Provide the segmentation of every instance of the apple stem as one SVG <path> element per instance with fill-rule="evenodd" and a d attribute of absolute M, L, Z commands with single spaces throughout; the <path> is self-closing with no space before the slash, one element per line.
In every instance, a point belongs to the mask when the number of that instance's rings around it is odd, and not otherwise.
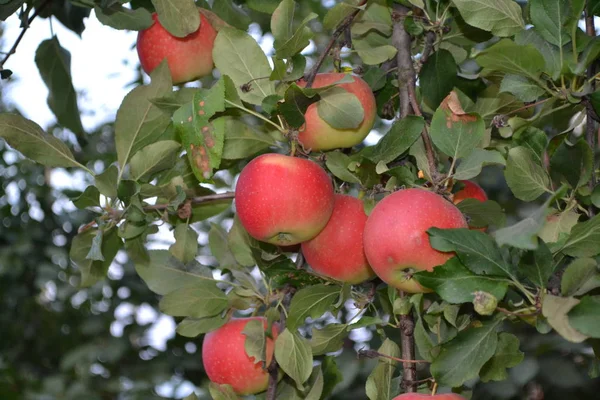
<path fill-rule="evenodd" d="M 433 386 L 431 392 L 431 396 L 435 396 L 437 391 L 438 385 L 438 383 L 434 381 Z"/>
<path fill-rule="evenodd" d="M 280 132 L 284 134 L 288 133 L 287 132 L 286 129 L 279 125 L 262 115 L 239 104 L 232 102 L 229 100 L 225 99 L 225 103 L 226 103 L 245 112 L 258 118 L 271 125 L 275 128 Z"/>
<path fill-rule="evenodd" d="M 594 109 L 589 101 L 586 101 L 586 140 L 592 150 L 592 154 L 595 154 L 596 146 L 596 126 L 597 124 L 594 117 L 597 117 Z M 591 9 L 591 5 L 588 4 L 585 13 L 585 23 L 587 35 L 594 37 L 596 36 L 596 31 L 594 19 L 594 15 L 590 13 Z M 594 61 L 589 66 L 587 70 L 587 77 L 591 79 L 591 90 L 595 91 L 596 87 L 596 83 L 594 79 L 592 79 L 595 75 L 598 62 Z M 596 175 L 594 172 L 588 183 L 590 191 L 593 191 L 596 184 Z M 590 217 L 594 217 L 595 213 L 593 204 L 589 205 L 588 210 Z M 592 170 L 595 171 L 596 162 L 593 160 L 593 166 Z M 600 133 L 600 127 L 598 131 Z"/>

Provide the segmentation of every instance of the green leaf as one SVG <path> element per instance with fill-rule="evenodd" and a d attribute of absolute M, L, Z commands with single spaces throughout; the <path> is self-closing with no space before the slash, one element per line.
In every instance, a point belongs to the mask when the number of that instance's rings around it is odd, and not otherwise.
<path fill-rule="evenodd" d="M 25 1 L 23 0 L 9 0 L 6 4 L 2 3 L 2 7 L 0 7 L 0 20 L 4 21 L 10 16 L 18 10 L 23 5 Z"/>
<path fill-rule="evenodd" d="M 224 311 L 227 307 L 229 302 L 227 297 L 222 290 L 217 287 L 215 282 L 197 280 L 195 283 L 190 283 L 165 295 L 161 300 L 159 304 L 160 311 L 168 315 L 201 318 L 214 316 Z"/>
<path fill-rule="evenodd" d="M 291 0 L 282 0 L 278 6 L 272 14 L 270 25 L 271 31 L 275 40 L 284 41 L 291 37 L 293 34 L 292 26 L 296 7 L 295 1 Z"/>
<path fill-rule="evenodd" d="M 352 34 L 358 36 L 363 35 L 370 31 L 376 31 L 386 36 L 390 36 L 392 32 L 392 18 L 390 8 L 383 2 L 374 1 L 367 4 L 363 12 L 361 12 L 355 20 L 352 26 Z"/>
<path fill-rule="evenodd" d="M 364 119 L 364 110 L 360 102 L 356 96 L 343 88 L 334 86 L 320 93 L 320 100 L 316 103 L 319 117 L 326 121 L 328 125 L 336 129 L 357 129 Z"/>
<path fill-rule="evenodd" d="M 169 247 L 169 251 L 172 255 L 184 263 L 187 263 L 195 259 L 198 251 L 198 233 L 187 224 L 180 224 L 176 226 L 174 231 L 175 243 Z"/>
<path fill-rule="evenodd" d="M 160 24 L 171 34 L 179 38 L 183 38 L 188 35 L 198 30 L 200 26 L 200 14 L 193 0 L 151 0 L 156 10 Z"/>
<path fill-rule="evenodd" d="M 212 3 L 211 11 L 215 13 L 219 17 L 227 23 L 239 29 L 247 30 L 250 23 L 252 22 L 251 19 L 241 7 L 236 4 L 231 0 L 223 0 L 221 1 L 217 1 Z"/>
<path fill-rule="evenodd" d="M 122 169 L 134 154 L 142 148 L 154 142 L 162 134 L 169 124 L 170 120 L 169 116 L 149 100 L 172 93 L 172 84 L 167 64 L 164 60 L 151 74 L 151 85 L 138 86 L 126 95 L 117 112 L 115 127 L 115 138 L 118 161 Z"/>
<path fill-rule="evenodd" d="M 275 342 L 275 357 L 281 369 L 295 381 L 298 388 L 301 389 L 310 376 L 312 372 L 313 357 L 310 345 L 308 341 L 297 334 L 285 329 L 277 338 Z"/>
<path fill-rule="evenodd" d="M 564 296 L 580 296 L 595 288 L 600 287 L 600 272 L 596 260 L 589 258 L 579 258 L 570 263 L 566 269 L 561 279 L 561 294 Z"/>
<path fill-rule="evenodd" d="M 103 24 L 119 30 L 127 30 L 140 31 L 148 28 L 153 25 L 151 14 L 147 9 L 140 7 L 141 8 L 132 9 L 124 7 L 118 2 L 106 7 L 102 7 L 96 4 L 94 7 L 95 14 L 98 20 Z"/>
<path fill-rule="evenodd" d="M 305 122 L 304 114 L 310 105 L 319 99 L 315 92 L 310 92 L 300 88 L 297 84 L 293 83 L 285 90 L 284 102 L 278 104 L 279 111 L 285 118 L 287 123 L 294 128 L 300 128 Z"/>
<path fill-rule="evenodd" d="M 480 174 L 483 166 L 490 165 L 506 165 L 506 162 L 504 158 L 498 151 L 475 148 L 464 158 L 457 168 L 454 174 L 454 179 L 464 180 L 474 178 Z"/>
<path fill-rule="evenodd" d="M 262 361 L 266 361 L 266 338 L 264 325 L 262 320 L 249 320 L 246 324 L 242 332 L 246 337 L 244 344 L 245 351 L 248 357 L 254 358 L 253 363 L 257 363 Z"/>
<path fill-rule="evenodd" d="M 143 148 L 132 157 L 130 161 L 130 172 L 133 179 L 138 180 L 150 177 L 155 173 L 171 167 L 175 164 L 178 154 L 181 150 L 181 146 L 178 142 L 169 140 L 155 142 Z"/>
<path fill-rule="evenodd" d="M 596 215 L 596 216 L 587 221 L 577 224 L 572 228 L 571 233 L 561 251 L 566 254 L 573 257 L 591 257 L 600 253 L 600 246 L 597 245 L 600 243 L 600 215 Z"/>
<path fill-rule="evenodd" d="M 34 122 L 16 114 L 2 113 L 0 116 L 0 136 L 12 147 L 28 158 L 43 165 L 50 167 L 79 167 L 89 172 L 89 170 L 76 161 L 73 155 L 67 146 L 56 137 L 46 134 L 39 125 Z"/>
<path fill-rule="evenodd" d="M 195 262 L 184 264 L 173 256 L 166 250 L 152 250 L 148 252 L 149 260 L 147 263 L 136 263 L 135 266 L 136 271 L 151 291 L 161 295 L 165 295 L 187 285 L 201 285 L 205 282 L 211 283 L 214 280 L 210 269 Z"/>
<path fill-rule="evenodd" d="M 366 391 L 367 397 L 371 400 L 386 400 L 391 399 L 394 394 L 396 389 L 392 385 L 392 380 L 394 372 L 396 368 L 396 361 L 382 357 L 367 379 L 366 384 Z M 385 340 L 378 350 L 379 353 L 398 358 L 400 357 L 400 350 L 397 344 L 389 339 L 385 339 Z"/>
<path fill-rule="evenodd" d="M 547 318 L 547 322 L 555 329 L 558 334 L 568 341 L 576 343 L 581 343 L 589 337 L 574 329 L 570 324 L 568 315 L 569 311 L 575 307 L 581 301 L 572 297 L 565 298 L 546 294 L 543 299 L 542 308 L 542 315 Z"/>
<path fill-rule="evenodd" d="M 427 105 L 433 109 L 437 108 L 445 97 L 449 94 L 456 84 L 458 68 L 452 54 L 446 50 L 440 49 L 432 54 L 423 65 L 419 74 L 420 87 L 423 99 Z"/>
<path fill-rule="evenodd" d="M 322 395 L 321 399 L 326 399 L 330 395 L 333 390 L 335 386 L 343 381 L 343 375 L 339 369 L 336 364 L 335 358 L 331 356 L 324 356 L 322 362 L 322 367 L 324 382 L 324 386 Z"/>
<path fill-rule="evenodd" d="M 347 337 L 347 329 L 346 325 L 333 323 L 335 324 L 330 324 L 321 329 L 313 329 L 312 338 L 310 343 L 312 348 L 313 355 L 321 355 L 326 353 L 338 351 L 342 347 L 344 339 Z"/>
<path fill-rule="evenodd" d="M 559 77 L 561 70 L 561 62 L 559 49 L 545 40 L 533 29 L 529 29 L 519 32 L 515 37 L 515 42 L 519 45 L 532 45 L 541 53 L 545 61 L 545 66 L 543 70 L 545 72 L 555 80 Z"/>
<path fill-rule="evenodd" d="M 540 72 L 544 69 L 545 61 L 542 55 L 536 48 L 531 45 L 519 45 L 508 39 L 504 39 L 478 54 L 476 58 L 477 63 L 482 67 L 511 74 L 519 75 L 528 77 L 536 81 Z"/>
<path fill-rule="evenodd" d="M 212 255 L 218 260 L 221 269 L 238 269 L 239 267 L 236 258 L 229 247 L 228 236 L 226 231 L 219 225 L 213 223 L 209 232 L 209 244 Z"/>
<path fill-rule="evenodd" d="M 224 325 L 228 320 L 219 315 L 209 317 L 201 318 L 191 318 L 189 317 L 182 320 L 177 326 L 176 331 L 179 335 L 192 338 L 209 332 L 215 330 Z"/>
<path fill-rule="evenodd" d="M 570 0 L 530 0 L 529 9 L 531 20 L 537 32 L 547 41 L 552 44 L 561 47 L 571 41 L 570 32 L 566 29 L 565 24 L 570 13 Z"/>
<path fill-rule="evenodd" d="M 474 291 L 485 291 L 495 296 L 496 298 L 501 299 L 505 296 L 509 281 L 501 277 L 486 275 L 475 275 L 462 265 L 459 259 L 454 257 L 441 266 L 437 266 L 432 272 L 420 271 L 412 276 L 422 285 L 433 290 L 449 303 L 456 304 L 471 302 L 474 298 Z"/>
<path fill-rule="evenodd" d="M 440 107 L 435 111 L 431 124 L 430 134 L 433 142 L 439 149 L 447 155 L 456 159 L 462 158 L 470 154 L 471 151 L 478 146 L 484 136 L 485 128 L 484 122 L 479 115 L 462 113 L 462 110 L 458 110 L 453 105 L 449 104 L 453 98 L 449 97 L 450 101 L 444 101 Z M 460 109 L 460 103 L 457 107 Z"/>
<path fill-rule="evenodd" d="M 290 58 L 299 52 L 307 46 L 315 33 L 306 25 L 311 21 L 317 18 L 317 14 L 311 13 L 305 17 L 297 29 L 294 32 L 292 28 L 294 19 L 295 3 L 293 0 L 283 0 L 272 15 L 271 24 L 271 30 L 275 39 L 274 44 L 276 55 L 279 59 Z"/>
<path fill-rule="evenodd" d="M 510 277 L 513 276 L 512 266 L 505 262 L 493 239 L 488 235 L 482 232 L 465 228 L 453 229 L 448 229 L 430 228 L 428 231 L 431 246 L 437 250 L 445 252 L 450 252 L 455 251 L 463 265 L 475 274 L 482 275 L 494 275 Z"/>
<path fill-rule="evenodd" d="M 103 260 L 94 260 L 87 258 L 92 248 L 94 240 L 97 236 L 95 231 L 89 231 L 79 234 L 73 238 L 70 253 L 71 260 L 81 272 L 81 287 L 88 287 L 105 278 L 109 267 L 118 251 L 123 244 L 118 236 L 116 227 L 104 232 L 102 236 L 100 251 L 102 255 Z"/>
<path fill-rule="evenodd" d="M 486 321 L 483 321 L 478 325 L 462 331 L 451 341 L 442 345 L 439 355 L 435 358 L 430 368 L 431 373 L 438 383 L 445 386 L 458 387 L 468 380 L 477 377 L 481 369 L 494 355 L 498 342 L 498 336 L 496 330 L 503 320 L 498 318 Z"/>
<path fill-rule="evenodd" d="M 542 227 L 546 218 L 548 206 L 548 201 L 528 217 L 513 225 L 500 229 L 495 232 L 495 237 L 496 241 L 499 246 L 508 245 L 518 248 L 529 250 L 533 250 L 537 248 L 538 240 L 538 233 Z"/>
<path fill-rule="evenodd" d="M 209 387 L 209 391 L 212 399 L 215 400 L 239 400 L 239 398 L 236 394 L 231 385 L 225 384 L 218 384 L 210 381 Z"/>
<path fill-rule="evenodd" d="M 370 31 L 365 35 L 353 38 L 352 43 L 357 53 L 363 62 L 368 65 L 377 65 L 393 58 L 397 54 L 397 49 L 392 44 L 390 38 L 375 31 Z"/>
<path fill-rule="evenodd" d="M 353 183 L 360 183 L 360 179 L 347 168 L 351 162 L 350 158 L 345 154 L 338 151 L 327 152 L 326 165 L 328 170 L 336 177 L 346 182 Z"/>
<path fill-rule="evenodd" d="M 524 201 L 532 201 L 538 198 L 539 196 L 548 191 L 549 179 L 546 173 L 542 167 L 534 161 L 534 156 L 530 150 L 521 146 L 510 149 L 509 151 L 505 173 L 505 177 L 508 185 L 515 196 Z"/>
<path fill-rule="evenodd" d="M 89 251 L 85 258 L 88 260 L 97 261 L 104 261 L 104 258 L 102 254 L 101 245 L 102 247 L 103 231 L 98 229 L 92 241 L 91 246 Z"/>
<path fill-rule="evenodd" d="M 581 302 L 572 308 L 568 313 L 568 319 L 571 326 L 585 335 L 595 338 L 600 338 L 600 296 L 586 296 L 581 299 Z"/>
<path fill-rule="evenodd" d="M 100 193 L 108 197 L 113 198 L 117 198 L 117 183 L 119 172 L 117 166 L 113 164 L 106 168 L 102 173 L 95 176 L 95 183 Z"/>
<path fill-rule="evenodd" d="M 486 31 L 488 31 L 497 36 L 504 37 L 511 36 L 525 29 L 525 24 L 523 20 L 521 8 L 517 3 L 512 0 L 496 0 L 492 1 L 480 0 L 453 0 L 461 15 L 468 24 Z"/>
<path fill-rule="evenodd" d="M 261 105 L 264 98 L 275 93 L 274 82 L 262 78 L 270 76 L 272 71 L 269 65 L 267 58 L 255 40 L 245 32 L 224 26 L 219 32 L 215 40 L 213 55 L 215 65 L 223 75 L 228 75 L 233 81 L 242 100 L 257 105 Z M 239 87 L 250 83 L 250 90 L 246 92 Z"/>
<path fill-rule="evenodd" d="M 287 327 L 293 330 L 299 327 L 304 322 L 307 317 L 316 318 L 322 315 L 331 308 L 337 299 L 339 298 L 340 290 L 339 286 L 319 284 L 313 286 L 307 287 L 300 290 L 296 293 L 292 300 L 288 314 Z"/>
<path fill-rule="evenodd" d="M 347 17 L 356 10 L 357 6 L 356 6 L 359 2 L 355 0 L 351 0 L 338 3 L 328 10 L 323 19 L 323 27 L 328 30 L 334 29 Z"/>
<path fill-rule="evenodd" d="M 521 363 L 524 358 L 524 353 L 519 350 L 519 340 L 515 335 L 504 332 L 498 333 L 498 343 L 494 354 L 490 360 L 483 366 L 480 373 L 480 377 L 483 382 L 494 381 L 503 381 L 508 379 L 508 375 L 505 369 L 514 367 Z"/>
<path fill-rule="evenodd" d="M 275 140 L 269 135 L 259 131 L 238 119 L 231 117 L 224 117 L 225 123 L 225 138 L 222 159 L 233 160 L 246 158 L 252 156 L 277 144 Z"/>
<path fill-rule="evenodd" d="M 544 156 L 548 142 L 546 132 L 534 127 L 529 126 L 524 129 L 518 131 L 513 137 L 514 142 L 521 146 L 528 148 L 532 153 L 535 156 L 534 159 L 537 164 L 542 165 Z"/>
<path fill-rule="evenodd" d="M 72 201 L 75 206 L 80 209 L 84 209 L 88 207 L 99 207 L 100 203 L 99 199 L 100 193 L 97 187 L 90 185 L 77 197 L 74 199 Z"/>
<path fill-rule="evenodd" d="M 418 351 L 422 358 L 429 362 L 433 361 L 433 356 L 432 358 L 431 351 L 435 345 L 433 341 L 427 331 L 424 325 L 423 320 L 420 315 L 417 321 L 416 320 L 414 334 L 416 347 Z"/>
<path fill-rule="evenodd" d="M 309 379 L 309 384 L 310 390 L 306 396 L 304 400 L 320 400 L 321 396 L 323 392 L 324 384 L 323 372 L 320 366 L 315 366 Z"/>
<path fill-rule="evenodd" d="M 545 93 L 544 89 L 526 77 L 519 75 L 507 74 L 503 79 L 500 88 L 500 92 L 508 92 L 513 94 L 518 99 L 525 102 L 531 102 L 536 100 Z"/>
<path fill-rule="evenodd" d="M 80 112 L 77 103 L 77 94 L 73 86 L 70 69 L 71 59 L 70 53 L 60 45 L 58 39 L 55 35 L 52 39 L 42 41 L 38 47 L 35 57 L 35 61 L 41 76 L 49 91 L 48 100 L 48 105 L 57 118 L 59 124 L 67 128 L 72 131 L 77 135 L 85 133 L 80 118 Z"/>
<path fill-rule="evenodd" d="M 459 210 L 469 218 L 469 227 L 480 228 L 492 225 L 499 227 L 505 226 L 506 217 L 502 209 L 498 203 L 490 200 L 483 202 L 476 199 L 469 198 L 460 202 L 456 205 Z"/>
<path fill-rule="evenodd" d="M 521 261 L 520 269 L 526 277 L 532 281 L 537 287 L 542 288 L 546 287 L 549 279 L 554 271 L 555 265 L 550 251 L 548 247 L 544 242 L 540 242 L 537 249 L 535 251 L 529 252 L 525 255 Z"/>
<path fill-rule="evenodd" d="M 232 253 L 236 261 L 242 266 L 251 267 L 256 264 L 252 250 L 253 247 L 259 247 L 257 241 L 251 237 L 244 228 L 238 218 L 234 218 L 234 222 L 227 236 L 227 242 Z"/>
<path fill-rule="evenodd" d="M 591 177 L 593 169 L 594 161 L 593 151 L 585 140 L 579 140 L 576 144 L 570 145 L 565 139 L 554 152 L 550 160 L 550 170 L 552 175 L 566 181 L 571 187 L 576 188 L 586 184 Z"/>
<path fill-rule="evenodd" d="M 542 239 L 547 243 L 554 243 L 558 241 L 561 235 L 568 235 L 571 231 L 572 227 L 576 225 L 580 216 L 578 213 L 571 209 L 572 210 L 565 211 L 561 213 L 548 215 L 545 223 L 538 235 Z"/>
<path fill-rule="evenodd" d="M 409 115 L 394 123 L 390 129 L 379 141 L 372 149 L 372 151 L 365 157 L 375 163 L 382 162 L 386 164 L 391 162 L 409 149 L 420 136 L 425 124 L 424 118 L 417 116 Z"/>

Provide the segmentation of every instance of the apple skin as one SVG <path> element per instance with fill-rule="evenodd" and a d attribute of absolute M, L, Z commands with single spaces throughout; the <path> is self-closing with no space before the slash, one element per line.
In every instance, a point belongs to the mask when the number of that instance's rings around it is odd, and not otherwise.
<path fill-rule="evenodd" d="M 183 38 L 179 38 L 172 35 L 160 24 L 157 14 L 153 12 L 152 16 L 154 23 L 150 28 L 140 31 L 137 40 L 137 50 L 142 68 L 148 75 L 166 58 L 171 73 L 173 84 L 181 84 L 211 74 L 214 66 L 212 52 L 217 33 L 206 17 L 200 13 L 201 24 L 198 30 Z"/>
<path fill-rule="evenodd" d="M 300 130 L 298 137 L 299 141 L 306 150 L 320 151 L 352 147 L 362 142 L 369 133 L 374 124 L 376 111 L 376 103 L 375 98 L 370 88 L 366 82 L 359 77 L 350 75 L 354 78 L 354 83 L 345 83 L 336 85 L 357 96 L 363 107 L 364 111 L 364 119 L 356 129 L 337 129 L 332 127 L 324 120 L 319 116 L 316 103 L 311 104 L 307 109 L 305 116 L 306 123 Z M 313 88 L 317 88 L 329 85 L 338 81 L 348 74 L 342 73 L 323 73 L 317 74 L 312 86 Z M 307 84 L 303 81 L 299 81 L 298 86 L 303 87 Z"/>
<path fill-rule="evenodd" d="M 250 235 L 258 240 L 282 246 L 289 246 L 312 239 L 325 227 L 333 211 L 334 201 L 334 193 L 331 180 L 325 171 L 313 161 L 279 154 L 270 153 L 254 158 L 241 172 L 235 190 L 235 204 L 239 220 Z"/>
<path fill-rule="evenodd" d="M 453 201 L 455 205 L 462 201 L 468 198 L 473 198 L 483 202 L 487 201 L 488 199 L 487 195 L 483 189 L 479 185 L 474 182 L 468 180 L 459 181 L 465 186 L 463 188 L 454 194 Z"/>
<path fill-rule="evenodd" d="M 351 196 L 336 194 L 333 213 L 324 229 L 314 238 L 301 244 L 302 253 L 310 266 L 318 273 L 340 281 L 352 284 L 357 284 L 376 276 L 369 265 L 364 252 L 363 239 L 363 232 L 367 217 L 364 211 L 363 202 Z"/>
<path fill-rule="evenodd" d="M 432 227 L 445 229 L 454 228 L 467 228 L 467 223 L 462 213 L 451 203 L 442 197 L 430 191 L 415 188 L 400 190 L 386 197 L 377 204 L 372 211 L 366 223 L 364 234 L 364 244 L 366 256 L 372 268 L 381 279 L 390 285 L 409 293 L 417 293 L 430 291 L 422 287 L 414 278 L 407 279 L 405 269 L 411 269 L 417 271 L 425 270 L 432 271 L 434 267 L 445 263 L 454 254 L 437 251 L 430 246 L 427 230 Z"/>
<path fill-rule="evenodd" d="M 453 393 L 449 393 L 432 395 L 419 393 L 404 393 L 394 398 L 393 400 L 422 400 L 426 399 L 435 400 L 466 400 L 466 398 L 457 394 Z"/>
<path fill-rule="evenodd" d="M 220 384 L 229 384 L 237 394 L 242 395 L 255 394 L 266 390 L 268 383 L 268 372 L 262 368 L 262 362 L 255 363 L 254 357 L 249 357 L 245 351 L 245 344 L 246 336 L 242 332 L 249 321 L 254 320 L 262 320 L 265 331 L 267 327 L 267 320 L 263 317 L 253 317 L 247 318 L 233 319 L 218 329 L 207 334 L 204 339 L 202 347 L 202 357 L 204 368 L 209 379 L 213 382 Z M 272 359 L 274 350 L 274 341 L 278 335 L 278 329 L 271 329 L 273 339 L 266 337 L 266 365 L 269 365 Z M 273 327 L 278 326 L 274 323 Z"/>

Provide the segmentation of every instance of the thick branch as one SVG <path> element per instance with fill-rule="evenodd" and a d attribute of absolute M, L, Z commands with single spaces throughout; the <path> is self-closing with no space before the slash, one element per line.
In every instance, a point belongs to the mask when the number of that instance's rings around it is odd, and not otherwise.
<path fill-rule="evenodd" d="M 596 122 L 594 117 L 598 117 L 589 101 L 586 106 L 586 112 L 587 116 L 586 121 L 586 140 L 591 148 L 594 155 L 595 156 L 597 143 L 596 130 Z M 596 32 L 594 20 L 594 16 L 591 14 L 586 9 L 585 19 L 586 31 L 587 35 L 594 37 L 596 36 Z M 593 190 L 596 184 L 596 173 L 595 175 L 596 166 L 595 157 L 594 158 L 592 176 L 588 184 L 590 190 Z M 587 73 L 588 80 L 595 76 L 596 72 L 597 62 L 593 61 L 588 68 Z M 595 214 L 594 206 L 590 205 L 588 209 L 591 217 Z M 594 79 L 591 82 L 593 92 L 596 88 L 596 83 Z"/>
<path fill-rule="evenodd" d="M 404 315 L 400 315 L 401 345 L 402 358 L 404 359 L 403 366 L 402 388 L 407 392 L 417 392 L 417 385 L 414 383 L 417 379 L 416 367 L 415 363 L 407 360 L 415 360 L 415 343 L 414 332 L 415 324 L 411 313 Z M 404 297 L 405 293 L 401 291 L 399 296 Z"/>
<path fill-rule="evenodd" d="M 354 20 L 361 10 L 362 9 L 357 8 L 347 17 L 339 24 L 333 33 L 330 40 L 325 49 L 320 55 L 316 63 L 307 74 L 304 75 L 306 82 L 306 88 L 311 88 L 317 74 L 325 59 L 330 52 L 340 36 L 350 27 Z M 367 0 L 362 0 L 357 7 L 361 7 L 367 3 Z"/>

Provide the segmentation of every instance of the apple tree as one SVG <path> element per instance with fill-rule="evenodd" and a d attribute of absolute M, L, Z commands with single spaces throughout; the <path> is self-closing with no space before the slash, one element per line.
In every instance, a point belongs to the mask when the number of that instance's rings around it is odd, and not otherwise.
<path fill-rule="evenodd" d="M 60 126 L 74 134 L 67 142 L 16 113 L 0 114 L 0 137 L 25 157 L 44 166 L 85 172 L 90 186 L 72 197 L 73 204 L 90 215 L 71 242 L 70 258 L 81 274 L 77 284 L 84 289 L 102 283 L 117 253 L 124 250 L 144 284 L 160 297 L 160 311 L 177 319 L 177 335 L 204 340 L 202 361 L 211 384 L 200 382 L 214 399 L 326 399 L 347 383 L 340 369 L 349 338 L 359 329 L 375 337 L 352 350 L 357 357 L 373 360 L 362 393 L 371 400 L 416 399 L 411 392 L 430 393 L 440 400 L 471 398 L 475 382 L 504 382 L 525 357 L 527 348 L 518 333 L 533 331 L 577 345 L 592 379 L 598 376 L 600 351 L 600 186 L 597 182 L 600 99 L 598 61 L 600 49 L 594 18 L 600 14 L 600 2 L 593 0 L 494 0 L 351 0 L 324 5 L 320 2 L 285 0 L 212 1 L 164 0 L 121 2 L 79 0 L 71 4 L 111 28 L 139 31 L 137 51 L 148 77 L 123 98 L 111 132 L 116 154 L 102 171 L 73 149 L 91 136 L 84 131 L 70 74 L 70 56 L 55 37 L 41 42 L 34 58 L 49 92 L 48 103 Z M 23 35 L 36 18 L 61 14 L 52 1 L 9 0 L 0 7 L 3 20 L 15 12 L 21 17 Z M 167 250 L 150 250 L 149 242 L 160 226 L 169 226 L 175 241 Z M 247 29 L 254 22 L 273 37 L 273 53 L 267 56 Z M 488 174 L 503 191 L 486 192 L 475 182 Z M 22 34 L 0 64 L 3 80 L 13 73 L 5 65 L 19 44 Z M 198 256 L 211 255 L 216 262 L 201 264 Z"/>

